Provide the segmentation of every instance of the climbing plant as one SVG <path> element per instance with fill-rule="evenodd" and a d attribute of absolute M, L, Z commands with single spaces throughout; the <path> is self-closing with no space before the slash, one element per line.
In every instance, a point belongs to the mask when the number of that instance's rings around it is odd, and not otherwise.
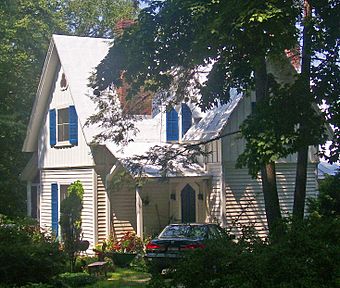
<path fill-rule="evenodd" d="M 82 202 L 83 198 L 84 190 L 82 183 L 78 180 L 70 185 L 67 190 L 67 194 L 65 199 L 61 201 L 60 212 L 60 218 L 61 234 L 64 250 L 68 256 L 70 263 L 71 272 L 73 272 L 75 265 L 77 253 L 81 250 L 81 218 L 81 212 L 83 207 Z"/>

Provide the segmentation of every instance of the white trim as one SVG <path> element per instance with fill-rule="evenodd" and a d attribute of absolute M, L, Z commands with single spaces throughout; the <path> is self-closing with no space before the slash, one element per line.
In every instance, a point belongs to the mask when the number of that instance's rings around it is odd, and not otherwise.
<path fill-rule="evenodd" d="M 59 59 L 56 53 L 54 40 L 51 39 L 45 60 L 40 79 L 29 122 L 27 129 L 25 138 L 22 150 L 24 152 L 35 152 L 37 144 L 38 134 L 42 127 L 42 118 L 44 114 L 45 110 L 46 103 L 48 102 L 50 90 L 50 86 L 53 81 L 55 77 L 54 73 L 58 64 Z M 46 83 L 48 79 L 50 83 Z"/>
<path fill-rule="evenodd" d="M 93 238 L 94 236 L 93 242 L 94 240 L 93 245 L 96 245 L 98 242 L 98 200 L 97 202 L 98 194 L 98 184 L 97 186 L 98 181 L 98 177 L 96 173 L 93 168 L 92 172 L 93 174 L 93 211 L 94 215 L 93 228 Z"/>
<path fill-rule="evenodd" d="M 220 188 L 220 206 L 221 204 L 220 211 L 220 220 L 222 227 L 226 227 L 227 223 L 226 216 L 226 197 L 225 186 L 224 171 L 223 158 L 222 141 L 220 140 L 217 142 L 219 143 L 220 157 L 221 168 L 220 181 L 221 181 Z"/>
<path fill-rule="evenodd" d="M 141 188 L 138 186 L 136 186 L 136 213 L 137 231 L 137 236 L 143 238 L 143 208 L 141 195 Z"/>
<path fill-rule="evenodd" d="M 106 238 L 108 238 L 110 234 L 111 228 L 111 207 L 110 198 L 108 192 L 108 191 L 105 186 L 104 186 L 106 194 Z"/>

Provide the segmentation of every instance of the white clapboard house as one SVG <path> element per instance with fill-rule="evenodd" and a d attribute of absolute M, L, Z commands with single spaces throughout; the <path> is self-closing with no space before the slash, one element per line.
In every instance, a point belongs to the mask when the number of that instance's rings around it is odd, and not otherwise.
<path fill-rule="evenodd" d="M 241 224 L 252 224 L 260 234 L 265 232 L 267 227 L 260 179 L 251 179 L 246 169 L 235 169 L 235 162 L 244 147 L 244 141 L 239 134 L 221 138 L 206 145 L 206 149 L 211 152 L 208 157 L 202 158 L 199 164 L 194 164 L 188 167 L 180 167 L 181 173 L 162 180 L 158 167 L 150 166 L 145 168 L 145 175 L 147 179 L 142 186 L 132 185 L 121 185 L 119 189 L 110 189 L 110 183 L 125 171 L 124 158 L 142 154 L 155 145 L 165 145 L 176 143 L 198 143 L 238 130 L 239 126 L 252 109 L 252 97 L 235 95 L 229 104 L 221 106 L 203 114 L 193 106 L 185 104 L 178 105 L 171 110 L 161 109 L 155 115 L 145 116 L 137 124 L 139 131 L 134 141 L 123 148 L 109 142 L 99 145 L 92 145 L 93 136 L 99 131 L 94 127 L 85 127 L 86 119 L 95 113 L 96 106 L 90 98 L 94 91 L 88 86 L 89 78 L 94 69 L 106 55 L 111 44 L 108 39 L 54 35 L 50 44 L 27 131 L 27 135 L 22 150 L 33 154 L 22 174 L 22 179 L 27 182 L 28 214 L 37 219 L 41 226 L 60 234 L 59 219 L 60 202 L 65 196 L 68 185 L 79 179 L 85 188 L 82 215 L 83 238 L 90 242 L 92 246 L 106 239 L 111 232 L 118 239 L 125 231 L 134 231 L 139 235 L 151 235 L 158 232 L 169 223 L 182 222 L 218 222 L 225 226 L 232 226 L 236 234 Z M 281 206 L 283 211 L 288 213 L 292 210 L 296 160 L 296 155 L 292 156 L 277 162 L 277 179 Z M 316 175 L 317 159 L 314 152 L 310 149 L 307 183 L 307 195 L 315 195 L 317 186 Z"/>

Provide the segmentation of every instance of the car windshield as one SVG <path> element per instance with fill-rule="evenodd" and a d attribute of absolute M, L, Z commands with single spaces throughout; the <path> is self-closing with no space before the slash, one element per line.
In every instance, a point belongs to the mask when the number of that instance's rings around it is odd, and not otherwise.
<path fill-rule="evenodd" d="M 203 226 L 195 225 L 172 225 L 166 227 L 159 236 L 159 238 L 185 238 L 198 239 L 205 238 L 207 234 L 207 227 L 202 225 Z"/>

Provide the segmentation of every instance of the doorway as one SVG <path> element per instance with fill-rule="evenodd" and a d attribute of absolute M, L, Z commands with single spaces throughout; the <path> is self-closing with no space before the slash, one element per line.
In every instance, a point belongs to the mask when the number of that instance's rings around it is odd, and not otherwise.
<path fill-rule="evenodd" d="M 192 223 L 196 222 L 196 199 L 195 190 L 188 184 L 182 189 L 181 194 L 181 214 L 182 223 Z"/>

